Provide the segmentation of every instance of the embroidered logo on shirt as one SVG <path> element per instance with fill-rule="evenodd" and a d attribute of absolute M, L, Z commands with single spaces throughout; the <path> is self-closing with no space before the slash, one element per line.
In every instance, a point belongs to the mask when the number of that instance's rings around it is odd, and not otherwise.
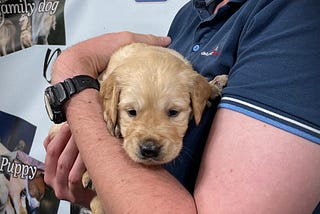
<path fill-rule="evenodd" d="M 202 51 L 200 54 L 203 56 L 219 56 L 221 52 L 219 50 L 219 46 L 215 47 L 213 50 L 209 51 Z"/>

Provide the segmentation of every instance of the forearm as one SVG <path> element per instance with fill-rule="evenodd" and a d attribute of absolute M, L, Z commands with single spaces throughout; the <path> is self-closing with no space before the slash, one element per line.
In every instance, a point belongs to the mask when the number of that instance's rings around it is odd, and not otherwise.
<path fill-rule="evenodd" d="M 180 213 L 196 213 L 195 205 L 192 197 L 175 178 L 172 177 L 167 171 L 160 167 L 154 168 L 147 167 L 133 162 L 128 158 L 121 146 L 120 140 L 108 135 L 105 123 L 102 116 L 102 108 L 99 104 L 99 96 L 96 91 L 89 89 L 75 96 L 68 104 L 67 109 L 67 118 L 81 155 L 87 167 L 89 173 L 95 185 L 98 194 L 106 210 L 116 213 L 136 212 L 147 213 L 151 210 L 154 214 L 158 211 L 162 213 Z"/>
<path fill-rule="evenodd" d="M 135 42 L 147 43 L 153 45 L 166 46 L 170 44 L 171 40 L 169 37 L 158 37 L 153 35 L 137 34 L 129 32 L 120 32 L 116 33 L 112 33 L 106 34 L 86 40 L 75 45 L 63 52 L 57 59 L 54 65 L 52 75 L 52 83 L 56 83 L 76 75 L 85 74 L 97 78 L 99 73 L 103 71 L 107 66 L 110 57 L 114 51 L 118 49 L 122 46 Z"/>
<path fill-rule="evenodd" d="M 102 112 L 102 108 L 99 95 L 97 91 L 93 89 L 87 89 L 75 95 L 67 103 L 65 107 L 68 122 L 81 156 L 94 183 L 98 194 L 107 212 L 114 213 L 138 212 L 147 213 L 152 212 L 171 213 L 169 212 L 195 213 L 196 210 L 193 198 L 174 177 L 161 167 L 155 168 L 151 168 L 135 163 L 128 158 L 121 146 L 120 140 L 113 137 L 108 134 Z M 104 70 L 108 63 L 109 59 L 113 52 L 121 46 L 134 42 L 143 42 L 148 44 L 165 46 L 170 43 L 170 39 L 166 37 L 158 37 L 150 35 L 134 34 L 128 32 L 105 35 L 88 40 L 74 46 L 65 51 L 57 60 L 54 66 L 52 75 L 53 83 L 59 82 L 76 75 L 89 75 L 96 78 L 100 72 Z"/>
<path fill-rule="evenodd" d="M 52 79 L 53 83 L 59 82 L 76 75 L 85 74 L 95 77 L 97 77 L 99 72 L 104 70 L 108 62 L 110 56 L 114 51 L 114 50 L 127 43 L 130 43 L 128 42 L 124 33 L 110 33 L 112 34 L 107 34 L 87 40 L 83 41 L 72 47 L 63 52 L 57 59 L 55 63 L 53 68 Z"/>

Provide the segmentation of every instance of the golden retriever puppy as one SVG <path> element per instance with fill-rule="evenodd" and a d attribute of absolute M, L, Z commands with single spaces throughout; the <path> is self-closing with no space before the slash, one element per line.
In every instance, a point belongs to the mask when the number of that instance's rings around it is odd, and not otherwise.
<path fill-rule="evenodd" d="M 21 48 L 24 49 L 32 46 L 32 32 L 31 21 L 29 17 L 25 14 L 22 14 L 19 20 L 19 25 L 21 26 L 20 39 Z"/>
<path fill-rule="evenodd" d="M 104 118 L 107 124 L 108 131 L 114 136 L 123 138 L 123 148 L 128 155 L 133 161 L 148 165 L 157 165 L 167 163 L 171 161 L 177 157 L 182 148 L 183 138 L 187 129 L 190 119 L 193 115 L 196 125 L 200 123 L 202 113 L 206 106 L 209 99 L 219 96 L 227 81 L 227 75 L 218 76 L 208 84 L 208 80 L 193 70 L 192 65 L 177 52 L 167 48 L 145 45 L 147 44 L 135 43 L 123 47 L 113 54 L 111 58 L 107 69 L 100 77 L 101 88 L 100 93 L 102 98 L 104 109 Z M 103 213 L 102 207 L 99 202 L 98 198 L 94 198 L 90 205 L 93 213 Z M 87 173 L 84 173 L 83 182 L 85 186 L 89 183 L 90 179 Z"/>
<path fill-rule="evenodd" d="M 101 77 L 101 96 L 103 100 L 104 112 L 104 117 L 108 126 L 109 132 L 115 136 L 123 138 L 123 148 L 132 160 L 145 164 L 162 164 L 172 161 L 179 153 L 182 147 L 182 140 L 186 132 L 191 115 L 193 114 L 196 124 L 200 122 L 202 113 L 210 97 L 219 96 L 220 92 L 219 88 L 211 86 L 205 78 L 193 70 L 191 64 L 175 51 L 167 48 L 151 46 L 144 44 L 136 43 L 124 47 L 118 50 L 111 58 L 107 70 Z"/>
<path fill-rule="evenodd" d="M 222 88 L 227 84 L 227 75 L 220 75 L 210 82 L 205 78 L 192 69 L 192 65 L 178 53 L 171 49 L 139 43 L 135 43 L 125 46 L 116 51 L 111 57 L 107 69 L 99 77 L 99 81 L 101 86 L 100 93 L 104 110 L 104 118 L 107 124 L 107 131 L 114 136 L 123 138 L 123 149 L 133 161 L 147 165 L 158 165 L 170 162 L 177 157 L 182 148 L 183 138 L 187 129 L 189 121 L 193 117 L 197 126 L 200 122 L 204 110 L 210 99 L 220 96 Z M 98 198 L 96 196 L 92 201 L 90 205 L 92 212 L 96 214 L 104 212 Z M 84 187 L 87 187 L 91 182 L 90 176 L 85 172 L 82 179 Z M 56 125 L 52 127 L 51 134 L 57 131 Z"/>
<path fill-rule="evenodd" d="M 14 52 L 15 50 L 15 43 L 14 39 L 16 34 L 16 28 L 11 20 L 8 19 L 4 17 L 4 14 L 0 14 L 0 49 L 2 56 L 3 56 L 7 55 L 8 51 Z M 11 49 L 7 49 L 9 48 L 6 46 L 10 45 L 11 43 Z"/>

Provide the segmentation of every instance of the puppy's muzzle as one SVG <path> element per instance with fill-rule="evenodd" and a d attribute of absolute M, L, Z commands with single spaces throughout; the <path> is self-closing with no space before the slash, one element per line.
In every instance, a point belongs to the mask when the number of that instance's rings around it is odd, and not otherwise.
<path fill-rule="evenodd" d="M 163 146 L 159 144 L 157 140 L 151 139 L 147 139 L 143 141 L 139 144 L 139 155 L 141 159 L 151 159 L 155 161 L 159 160 L 161 152 L 162 147 Z"/>

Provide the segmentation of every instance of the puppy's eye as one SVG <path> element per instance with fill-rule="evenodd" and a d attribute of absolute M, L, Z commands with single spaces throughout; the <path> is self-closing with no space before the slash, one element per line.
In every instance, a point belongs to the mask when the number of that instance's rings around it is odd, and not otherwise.
<path fill-rule="evenodd" d="M 180 112 L 174 109 L 170 109 L 167 113 L 168 117 L 174 117 L 178 116 L 179 113 Z"/>
<path fill-rule="evenodd" d="M 136 110 L 132 109 L 128 109 L 130 110 L 127 110 L 128 116 L 131 117 L 135 117 L 137 114 Z"/>
<path fill-rule="evenodd" d="M 20 193 L 20 197 L 25 197 L 27 194 L 25 187 Z"/>

